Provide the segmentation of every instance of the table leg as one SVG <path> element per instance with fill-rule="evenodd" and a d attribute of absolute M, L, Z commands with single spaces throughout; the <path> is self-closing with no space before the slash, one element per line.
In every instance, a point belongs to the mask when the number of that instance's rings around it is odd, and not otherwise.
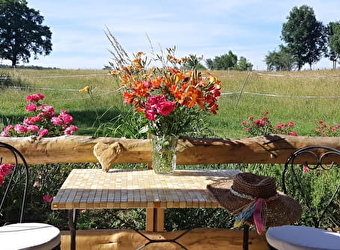
<path fill-rule="evenodd" d="M 146 231 L 159 232 L 165 231 L 164 230 L 164 217 L 165 209 L 163 208 L 147 208 L 146 211 Z"/>
<path fill-rule="evenodd" d="M 70 249 L 72 250 L 76 250 L 76 228 L 77 210 L 75 209 L 70 209 L 68 212 L 69 221 L 70 237 Z"/>
<path fill-rule="evenodd" d="M 243 229 L 243 250 L 248 250 L 248 246 L 249 242 L 248 244 L 249 236 L 249 226 L 248 224 L 244 224 Z"/>

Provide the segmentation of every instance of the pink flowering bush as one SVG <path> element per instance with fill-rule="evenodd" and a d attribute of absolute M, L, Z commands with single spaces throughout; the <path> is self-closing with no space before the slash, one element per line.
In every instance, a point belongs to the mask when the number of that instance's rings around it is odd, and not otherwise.
<path fill-rule="evenodd" d="M 26 99 L 27 103 L 28 103 L 25 109 L 30 115 L 24 119 L 22 123 L 14 125 L 9 125 L 4 128 L 0 134 L 1 137 L 21 136 L 28 136 L 51 137 L 63 135 L 73 135 L 78 129 L 77 127 L 71 124 L 73 121 L 73 117 L 68 114 L 66 110 L 61 110 L 59 114 L 57 114 L 52 106 L 47 105 L 40 103 L 45 98 L 41 93 L 29 95 Z"/>
<path fill-rule="evenodd" d="M 268 116 L 269 112 L 265 111 L 263 115 L 259 118 L 257 119 L 252 116 L 249 116 L 247 121 L 242 121 L 241 124 L 243 127 L 245 132 L 249 134 L 249 135 L 253 137 L 256 136 L 262 136 L 272 134 L 284 134 L 288 135 L 297 136 L 297 133 L 293 131 L 292 130 L 295 126 L 294 122 L 282 123 L 279 124 L 275 126 L 273 126 Z"/>
<path fill-rule="evenodd" d="M 315 131 L 314 132 L 316 136 L 327 137 L 336 137 L 340 136 L 340 124 L 338 124 L 331 126 L 327 125 L 324 121 L 320 120 L 319 120 Z"/>

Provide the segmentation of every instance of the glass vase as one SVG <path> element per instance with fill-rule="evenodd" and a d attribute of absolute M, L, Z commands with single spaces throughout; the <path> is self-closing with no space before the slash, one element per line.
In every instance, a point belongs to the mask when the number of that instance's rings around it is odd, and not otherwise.
<path fill-rule="evenodd" d="M 155 173 L 168 175 L 173 174 L 175 169 L 176 169 L 176 149 L 178 137 L 176 136 L 167 136 L 165 135 L 161 136 L 157 136 L 153 135 L 152 138 L 152 167 L 155 172 Z"/>

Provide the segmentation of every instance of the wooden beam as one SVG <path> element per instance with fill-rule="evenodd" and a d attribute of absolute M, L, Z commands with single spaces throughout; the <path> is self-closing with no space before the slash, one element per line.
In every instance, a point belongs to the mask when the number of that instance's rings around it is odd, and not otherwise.
<path fill-rule="evenodd" d="M 149 244 L 144 249 L 153 250 L 158 250 L 162 249 L 171 250 L 178 250 L 183 249 L 181 246 L 172 242 L 163 242 L 147 244 L 151 242 L 146 238 L 152 239 L 150 240 L 171 240 L 176 239 L 176 241 L 188 249 L 203 250 L 207 249 L 222 250 L 229 249 L 242 250 L 242 240 L 243 230 L 197 228 L 187 232 L 183 231 L 163 232 L 142 232 L 138 233 L 131 230 L 108 230 L 104 229 L 90 230 L 81 230 L 77 231 L 77 249 L 102 249 L 129 250 L 135 250 L 144 245 Z M 259 235 L 254 231 L 250 231 L 249 244 L 249 250 L 262 250 L 268 248 L 266 240 L 264 235 Z M 63 250 L 69 249 L 70 236 L 68 231 L 62 231 L 61 248 Z M 144 234 L 147 238 L 142 236 Z"/>
<path fill-rule="evenodd" d="M 143 140 L 133 139 L 102 137 L 96 138 L 88 136 L 61 136 L 59 137 L 46 138 L 28 137 L 0 137 L 0 141 L 7 143 L 17 148 L 25 157 L 29 164 L 62 163 L 80 163 L 97 162 L 101 163 L 103 170 L 106 171 L 114 164 L 121 163 L 151 163 L 151 142 L 148 138 Z M 305 146 L 318 145 L 324 145 L 340 149 L 340 137 L 312 137 L 277 135 L 269 135 L 257 137 L 238 139 L 226 139 L 212 138 L 208 139 L 190 138 L 182 138 L 178 140 L 177 155 L 177 164 L 182 165 L 211 164 L 236 163 L 284 163 L 288 156 L 297 149 Z M 0 148 L 0 154 L 3 158 L 3 162 L 11 161 L 10 155 Z"/>

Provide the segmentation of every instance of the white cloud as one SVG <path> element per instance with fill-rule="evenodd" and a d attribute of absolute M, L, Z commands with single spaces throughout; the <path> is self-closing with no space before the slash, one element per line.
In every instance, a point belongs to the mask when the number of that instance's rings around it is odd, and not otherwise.
<path fill-rule="evenodd" d="M 53 51 L 51 55 L 32 62 L 33 65 L 43 65 L 64 68 L 101 68 L 110 60 L 111 56 L 107 49 L 110 49 L 110 44 L 104 33 L 106 26 L 113 33 L 126 50 L 130 53 L 138 51 L 150 51 L 150 46 L 146 34 L 149 36 L 156 51 L 161 44 L 163 49 L 177 45 L 179 57 L 189 54 L 204 55 L 204 58 L 212 58 L 226 53 L 230 50 L 238 56 L 244 56 L 259 69 L 265 69 L 264 58 L 268 51 L 273 51 L 281 44 L 280 35 L 282 26 L 293 7 L 304 5 L 304 1 L 289 0 L 285 1 L 255 0 L 185 0 L 175 0 L 171 1 L 159 0 L 140 1 L 136 0 L 101 0 L 95 1 L 83 0 L 56 1 L 52 0 L 29 0 L 29 6 L 40 11 L 45 18 L 45 24 L 52 28 Z M 307 4 L 314 9 L 317 18 L 325 23 L 338 20 L 338 10 L 340 6 L 340 2 L 336 0 L 330 0 L 326 3 L 319 0 L 312 0 Z"/>

